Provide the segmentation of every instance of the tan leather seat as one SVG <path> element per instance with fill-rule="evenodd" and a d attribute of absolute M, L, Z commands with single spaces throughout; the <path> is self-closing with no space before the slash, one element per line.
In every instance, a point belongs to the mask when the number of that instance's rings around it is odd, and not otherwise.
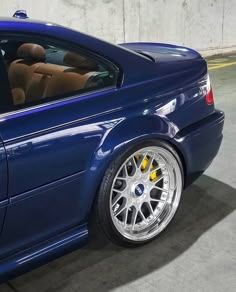
<path fill-rule="evenodd" d="M 17 51 L 17 55 L 19 59 L 12 62 L 9 67 L 8 75 L 10 84 L 12 91 L 13 101 L 15 105 L 21 104 L 25 102 L 37 99 L 41 97 L 45 90 L 45 80 L 44 76 L 36 75 L 34 73 L 35 68 L 37 68 L 45 58 L 45 51 L 43 47 L 37 44 L 25 43 L 19 47 Z"/>
<path fill-rule="evenodd" d="M 9 79 L 12 90 L 13 98 L 15 105 L 27 102 L 39 100 L 43 98 L 60 96 L 65 94 L 69 96 L 76 92 L 86 87 L 97 86 L 93 81 L 93 77 L 97 75 L 98 72 L 91 71 L 92 69 L 97 68 L 97 64 L 78 55 L 73 53 L 67 53 L 67 63 L 73 64 L 76 67 L 71 67 L 46 63 L 43 62 L 45 58 L 45 49 L 39 45 L 33 44 L 23 44 L 18 49 L 17 54 L 20 59 L 11 63 L 8 74 L 9 74 Z M 83 69 L 83 75 L 77 72 Z M 80 69 L 78 71 L 76 65 L 80 65 Z"/>
<path fill-rule="evenodd" d="M 74 69 L 67 66 L 56 65 L 46 63 L 48 64 L 41 64 L 34 69 L 35 74 L 39 74 L 48 78 L 46 88 L 42 98 L 64 95 L 68 93 L 68 96 L 74 94 L 72 93 L 88 87 L 97 85 L 90 81 L 97 75 L 97 72 L 90 72 L 83 75 L 79 74 L 80 73 L 70 71 L 69 69 Z"/>
<path fill-rule="evenodd" d="M 29 79 L 30 79 L 32 74 L 31 71 L 27 65 L 19 63 L 19 64 L 14 62 L 14 63 L 10 65 L 8 73 L 10 86 L 11 86 L 12 92 L 13 101 L 15 105 L 21 104 L 25 102 L 26 98 L 26 93 L 27 83 Z"/>
<path fill-rule="evenodd" d="M 98 64 L 94 61 L 91 59 L 73 52 L 67 52 L 64 57 L 64 63 L 69 66 L 72 67 L 66 71 L 70 72 L 74 72 L 78 73 L 82 75 L 88 73 L 92 71 L 98 71 Z"/>
<path fill-rule="evenodd" d="M 85 75 L 81 75 L 77 73 L 71 72 L 58 72 L 60 73 L 53 74 L 48 83 L 48 86 L 45 95 L 46 97 L 50 97 L 63 95 L 68 93 L 68 95 L 73 95 L 73 93 L 82 89 L 85 88 L 87 82 L 89 78 L 89 77 Z"/>

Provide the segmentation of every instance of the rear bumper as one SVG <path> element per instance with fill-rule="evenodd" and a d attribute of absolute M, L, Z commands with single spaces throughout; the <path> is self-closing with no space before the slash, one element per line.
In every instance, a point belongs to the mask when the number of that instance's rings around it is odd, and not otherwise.
<path fill-rule="evenodd" d="M 206 118 L 198 122 L 193 124 L 182 130 L 176 135 L 175 140 L 177 145 L 181 151 L 184 157 L 185 163 L 185 187 L 191 183 L 205 171 L 211 163 L 217 154 L 221 144 L 223 136 L 224 114 L 222 111 L 215 110 L 215 112 Z"/>

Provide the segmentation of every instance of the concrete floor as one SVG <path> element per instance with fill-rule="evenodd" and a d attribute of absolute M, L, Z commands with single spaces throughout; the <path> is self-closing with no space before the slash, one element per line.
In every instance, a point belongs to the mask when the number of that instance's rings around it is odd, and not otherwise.
<path fill-rule="evenodd" d="M 226 58 L 224 57 L 209 60 L 210 75 L 213 86 L 216 106 L 226 112 L 226 119 L 223 144 L 217 157 L 207 172 L 196 182 L 184 192 L 181 207 L 173 223 L 165 233 L 152 243 L 137 249 L 124 249 L 107 242 L 92 242 L 87 246 L 0 286 L 0 292 L 38 292 L 55 291 L 59 292 L 82 291 L 171 291 L 208 291 L 236 291 L 236 150 L 236 64 L 224 67 L 225 64 L 236 62 L 236 54 Z"/>

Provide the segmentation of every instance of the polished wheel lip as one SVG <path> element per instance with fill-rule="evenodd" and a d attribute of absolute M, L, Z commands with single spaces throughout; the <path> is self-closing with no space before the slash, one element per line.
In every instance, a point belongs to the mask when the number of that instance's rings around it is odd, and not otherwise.
<path fill-rule="evenodd" d="M 127 239 L 136 242 L 148 240 L 154 237 L 162 231 L 170 222 L 175 214 L 178 207 L 182 191 L 182 175 L 180 167 L 176 159 L 172 153 L 163 147 L 157 146 L 149 146 L 136 151 L 126 159 L 117 172 L 113 180 L 110 195 L 110 212 L 113 224 L 118 232 Z M 159 175 L 152 181 L 149 175 L 155 171 L 159 171 Z M 144 190 L 137 197 L 137 188 L 143 184 Z M 155 199 L 152 194 L 154 190 L 161 197 Z M 141 170 L 144 159 L 147 165 L 145 171 Z M 117 181 L 121 185 L 121 189 L 117 189 Z M 131 173 L 128 172 L 128 166 L 131 170 Z M 160 182 L 162 187 L 159 186 Z"/>

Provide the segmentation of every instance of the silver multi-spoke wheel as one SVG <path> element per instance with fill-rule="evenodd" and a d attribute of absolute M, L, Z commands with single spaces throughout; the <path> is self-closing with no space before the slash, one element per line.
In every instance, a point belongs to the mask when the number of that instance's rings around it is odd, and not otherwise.
<path fill-rule="evenodd" d="M 163 147 L 155 146 L 150 146 L 138 150 L 126 159 L 117 172 L 113 181 L 110 194 L 110 212 L 113 223 L 119 233 L 127 239 L 136 242 L 145 241 L 154 237 L 162 231 L 169 223 L 175 214 L 179 204 L 182 190 L 182 175 L 180 167 L 176 159 L 172 153 Z"/>

